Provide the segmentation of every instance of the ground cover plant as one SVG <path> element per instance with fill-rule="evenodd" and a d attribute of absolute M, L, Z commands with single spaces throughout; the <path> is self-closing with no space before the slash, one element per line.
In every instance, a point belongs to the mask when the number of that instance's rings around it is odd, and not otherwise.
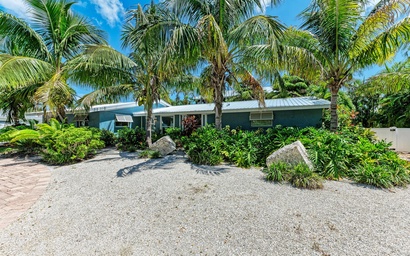
<path fill-rule="evenodd" d="M 303 167 L 299 167 L 300 179 L 293 181 L 303 187 L 307 182 L 303 181 L 304 177 L 310 177 L 310 180 L 315 180 L 317 175 L 326 179 L 338 180 L 342 178 L 347 178 L 361 183 L 368 184 L 383 188 L 388 188 L 394 186 L 404 186 L 410 183 L 409 163 L 399 158 L 397 154 L 389 149 L 389 144 L 383 141 L 376 141 L 371 131 L 360 127 L 346 127 L 336 133 L 323 129 L 307 128 L 286 128 L 279 126 L 265 130 L 245 131 L 228 127 L 218 130 L 211 126 L 205 126 L 193 132 L 191 136 L 186 136 L 181 138 L 185 150 L 191 161 L 197 164 L 217 165 L 224 161 L 235 164 L 240 167 L 265 166 L 266 158 L 274 151 L 297 140 L 301 141 L 307 149 L 314 167 L 314 174 L 310 175 Z M 287 176 L 286 170 L 278 168 L 275 172 L 270 173 L 269 179 L 280 182 L 286 180 L 292 182 Z"/>

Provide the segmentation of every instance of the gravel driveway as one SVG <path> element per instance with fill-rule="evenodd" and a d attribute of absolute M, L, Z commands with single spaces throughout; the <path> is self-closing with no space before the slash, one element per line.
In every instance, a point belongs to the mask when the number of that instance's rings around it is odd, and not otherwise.
<path fill-rule="evenodd" d="M 345 181 L 340 182 L 326 181 L 323 190 L 313 191 L 296 189 L 290 186 L 264 182 L 262 173 L 255 169 L 242 169 L 228 166 L 202 167 L 191 165 L 182 154 L 154 160 L 138 159 L 135 154 L 120 153 L 112 150 L 101 154 L 95 158 L 73 165 L 53 168 L 51 182 L 45 194 L 18 220 L 0 231 L 0 255 L 302 255 L 410 255 L 410 189 L 396 189 L 392 192 L 359 185 Z"/>

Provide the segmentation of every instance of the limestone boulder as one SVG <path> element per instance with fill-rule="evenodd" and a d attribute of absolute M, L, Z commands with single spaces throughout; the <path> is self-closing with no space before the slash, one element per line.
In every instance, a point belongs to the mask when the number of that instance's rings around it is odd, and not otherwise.
<path fill-rule="evenodd" d="M 176 149 L 176 145 L 174 141 L 168 136 L 164 136 L 154 143 L 152 145 L 150 148 L 150 150 L 160 151 L 161 156 L 165 156 L 171 153 Z"/>
<path fill-rule="evenodd" d="M 304 163 L 308 165 L 311 170 L 313 170 L 313 165 L 309 159 L 308 156 L 306 149 L 300 141 L 297 141 L 293 143 L 285 146 L 274 152 L 268 157 L 266 161 L 266 165 L 269 167 L 272 163 L 279 162 L 284 162 L 288 163 L 292 165 L 296 165 L 300 163 Z"/>

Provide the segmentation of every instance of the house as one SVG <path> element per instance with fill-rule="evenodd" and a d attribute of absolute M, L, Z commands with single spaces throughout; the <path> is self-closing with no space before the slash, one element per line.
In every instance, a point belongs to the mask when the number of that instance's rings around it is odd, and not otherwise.
<path fill-rule="evenodd" d="M 140 111 L 144 111 L 144 106 L 140 105 L 136 102 L 126 102 L 122 103 L 108 104 L 92 106 L 88 112 L 80 110 L 73 111 L 67 112 L 67 119 L 68 123 L 73 123 L 76 127 L 87 126 L 93 127 L 101 129 L 105 129 L 115 133 L 119 130 L 125 127 L 133 128 L 137 126 L 134 121 L 132 114 L 133 112 Z M 158 103 L 154 103 L 153 109 L 169 107 L 172 106 L 164 101 L 160 100 Z"/>
<path fill-rule="evenodd" d="M 266 128 L 273 127 L 277 125 L 301 127 L 317 127 L 322 125 L 322 110 L 330 107 L 329 101 L 312 97 L 301 97 L 297 98 L 275 99 L 265 100 L 265 107 L 260 107 L 257 100 L 234 102 L 227 102 L 223 103 L 223 107 L 222 126 L 228 125 L 234 128 L 239 127 L 246 130 L 254 130 L 260 128 Z M 161 108 L 157 108 L 153 110 L 155 131 L 162 132 L 168 127 L 182 127 L 182 120 L 188 116 L 195 116 L 199 126 L 215 123 L 214 104 L 196 104 L 192 105 L 173 106 Z M 133 112 L 133 118 L 135 126 L 145 127 L 146 121 L 146 111 Z"/>

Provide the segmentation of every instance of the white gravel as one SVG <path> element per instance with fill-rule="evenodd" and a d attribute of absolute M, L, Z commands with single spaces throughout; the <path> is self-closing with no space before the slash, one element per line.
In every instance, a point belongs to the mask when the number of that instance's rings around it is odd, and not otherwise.
<path fill-rule="evenodd" d="M 302 255 L 410 255 L 410 189 L 396 189 L 392 192 L 354 184 L 346 181 L 339 182 L 327 181 L 323 190 L 312 191 L 296 189 L 290 186 L 264 182 L 262 173 L 255 169 L 241 169 L 228 166 L 208 167 L 192 166 L 181 154 L 155 160 L 136 159 L 135 154 L 126 154 L 115 151 L 107 151 L 93 159 L 73 165 L 53 168 L 52 179 L 47 191 L 37 203 L 17 221 L 0 231 L 0 255 Z"/>

